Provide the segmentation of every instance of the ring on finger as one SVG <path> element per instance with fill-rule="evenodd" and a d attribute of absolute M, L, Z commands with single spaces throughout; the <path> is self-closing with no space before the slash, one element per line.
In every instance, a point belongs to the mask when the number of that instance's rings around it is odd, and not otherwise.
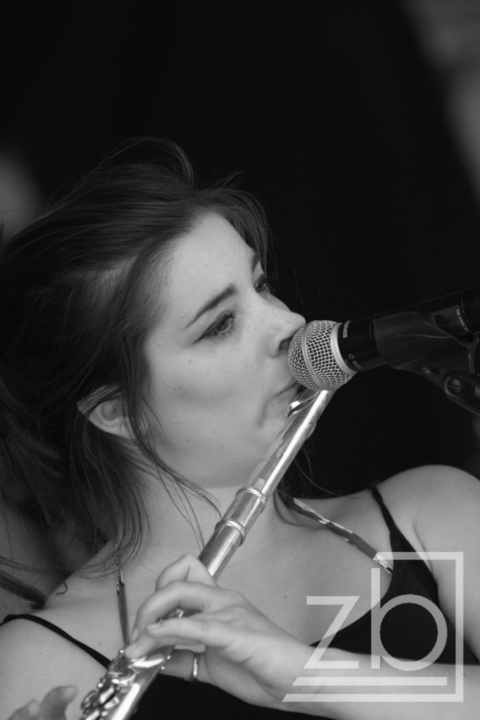
<path fill-rule="evenodd" d="M 196 652 L 193 652 L 193 664 L 191 674 L 189 678 L 189 682 L 198 682 L 198 678 L 199 662 L 200 653 Z"/>

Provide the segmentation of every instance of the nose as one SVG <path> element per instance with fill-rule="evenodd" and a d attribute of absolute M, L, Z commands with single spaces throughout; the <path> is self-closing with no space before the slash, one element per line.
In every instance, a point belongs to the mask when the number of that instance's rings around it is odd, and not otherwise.
<path fill-rule="evenodd" d="M 292 311 L 281 301 L 277 298 L 271 298 L 270 304 L 271 314 L 269 325 L 270 330 L 269 337 L 269 350 L 272 355 L 278 355 L 287 353 L 292 338 L 296 331 L 306 323 L 305 318 L 301 315 Z"/>

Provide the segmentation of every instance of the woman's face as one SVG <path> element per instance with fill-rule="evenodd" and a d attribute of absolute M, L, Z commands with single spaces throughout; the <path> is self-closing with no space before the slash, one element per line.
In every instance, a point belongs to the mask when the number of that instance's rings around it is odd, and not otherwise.
<path fill-rule="evenodd" d="M 163 301 L 158 324 L 147 340 L 146 353 L 150 376 L 150 405 L 154 414 L 147 414 L 148 432 L 162 458 L 174 469 L 205 488 L 243 483 L 266 451 L 272 440 L 285 425 L 287 407 L 299 389 L 286 363 L 290 337 L 305 323 L 303 317 L 288 310 L 286 306 L 269 292 L 266 277 L 255 253 L 228 222 L 216 213 L 201 218 L 194 229 L 179 239 L 173 252 L 162 292 Z"/>

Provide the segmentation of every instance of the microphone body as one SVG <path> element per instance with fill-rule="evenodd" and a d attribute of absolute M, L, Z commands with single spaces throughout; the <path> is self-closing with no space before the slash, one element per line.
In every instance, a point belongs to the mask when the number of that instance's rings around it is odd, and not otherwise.
<path fill-rule="evenodd" d="M 442 387 L 446 374 L 453 369 L 474 372 L 472 352 L 478 341 L 474 336 L 480 332 L 480 285 L 471 288 L 430 300 L 398 312 L 338 323 L 330 321 L 314 321 L 298 331 L 292 339 L 289 354 L 290 369 L 298 381 L 312 389 L 320 387 L 335 388 L 342 384 L 357 372 L 371 369 L 386 364 L 394 368 L 407 370 L 423 375 Z"/>
<path fill-rule="evenodd" d="M 363 371 L 385 364 L 400 369 L 423 356 L 432 357 L 435 347 L 431 342 L 436 339 L 456 338 L 460 342 L 469 342 L 476 333 L 480 332 L 480 286 L 471 288 L 421 303 L 414 308 L 408 308 L 396 313 L 371 317 L 338 324 L 332 336 L 336 354 L 350 371 Z"/>

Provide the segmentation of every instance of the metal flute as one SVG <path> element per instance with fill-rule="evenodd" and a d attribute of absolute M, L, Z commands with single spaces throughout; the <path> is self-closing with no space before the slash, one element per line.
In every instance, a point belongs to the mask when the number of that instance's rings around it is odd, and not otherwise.
<path fill-rule="evenodd" d="M 318 391 L 304 390 L 289 407 L 287 425 L 268 449 L 267 456 L 256 467 L 246 484 L 238 493 L 199 556 L 200 560 L 214 579 L 218 577 L 235 551 L 244 540 L 249 530 L 265 506 L 267 500 L 274 492 L 282 478 L 303 444 L 313 432 L 318 421 L 335 391 L 322 389 Z M 174 647 L 161 647 L 147 655 L 134 660 L 129 659 L 122 650 L 112 662 L 94 690 L 89 693 L 82 702 L 82 720 L 126 720 L 134 710 L 141 697 L 174 651 Z M 167 617 L 181 617 L 184 611 L 176 610 Z"/>

